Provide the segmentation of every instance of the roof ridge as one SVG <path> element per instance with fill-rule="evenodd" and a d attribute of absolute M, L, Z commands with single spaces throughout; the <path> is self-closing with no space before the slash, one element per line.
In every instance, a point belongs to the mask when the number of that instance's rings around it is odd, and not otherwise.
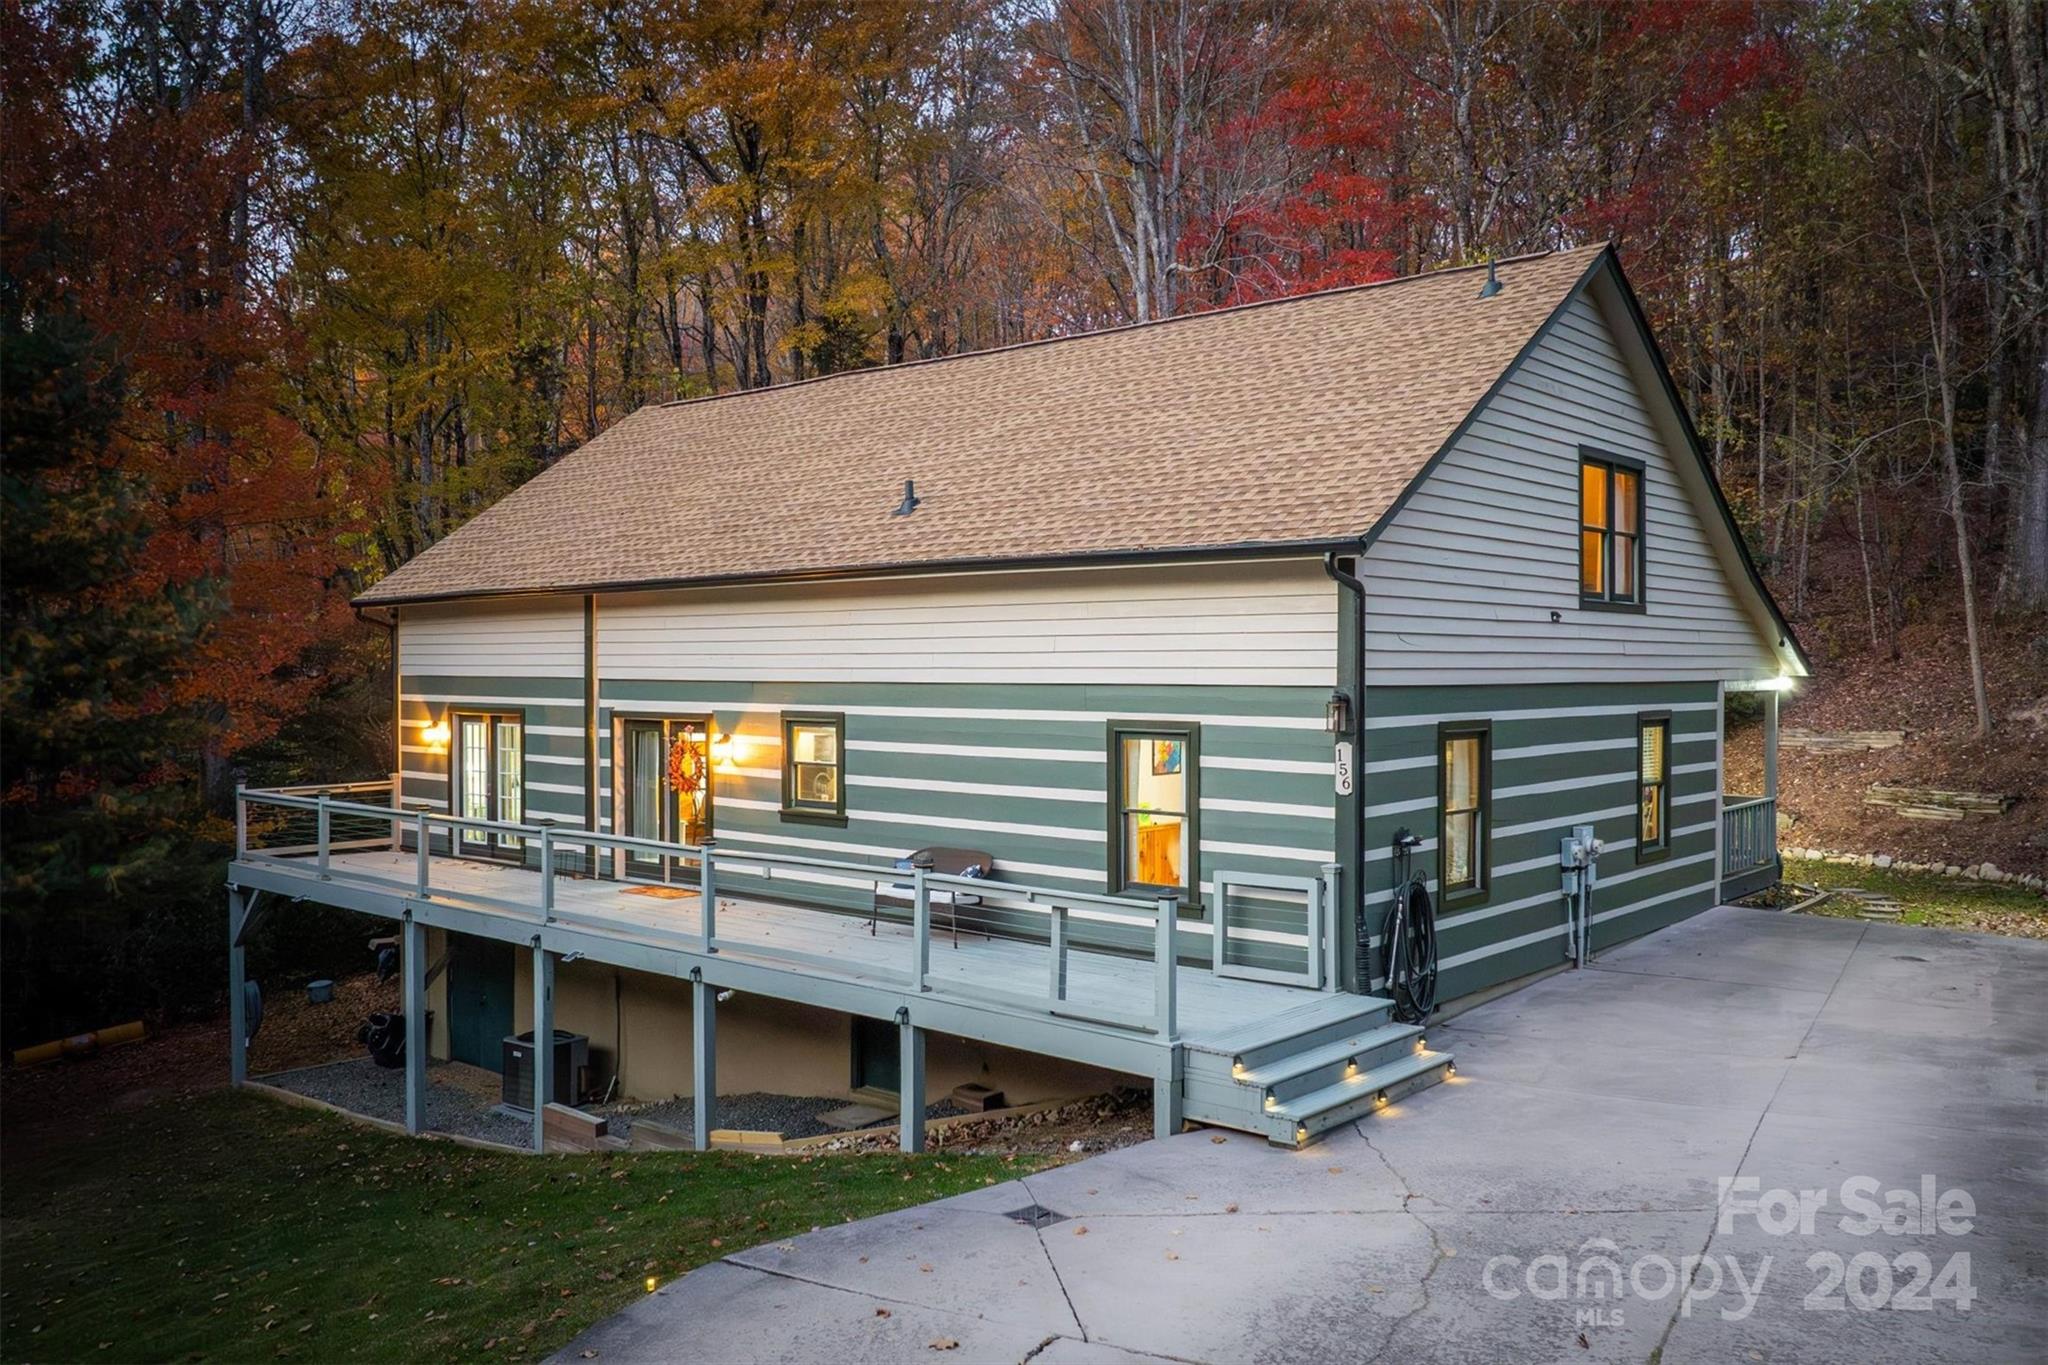
<path fill-rule="evenodd" d="M 1601 242 L 1493 258 L 1372 281 L 1249 301 L 1222 307 L 1120 324 L 1062 335 L 1034 338 L 998 346 L 898 362 L 866 366 L 772 384 L 646 404 L 625 417 L 652 409 L 684 408 L 717 401 L 775 393 L 865 375 L 887 374 L 950 362 L 1001 355 L 1027 349 L 1108 336 L 1172 324 L 1239 314 L 1264 308 L 1424 281 L 1503 265 L 1518 264 L 1613 245 L 1610 239 Z"/>

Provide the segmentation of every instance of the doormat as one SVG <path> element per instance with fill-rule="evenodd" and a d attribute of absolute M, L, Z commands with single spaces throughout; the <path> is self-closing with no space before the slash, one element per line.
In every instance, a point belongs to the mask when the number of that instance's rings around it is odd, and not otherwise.
<path fill-rule="evenodd" d="M 694 898 L 697 893 L 690 889 L 664 886 L 638 886 L 626 889 L 625 894 L 645 896 L 660 899 L 675 899 Z"/>

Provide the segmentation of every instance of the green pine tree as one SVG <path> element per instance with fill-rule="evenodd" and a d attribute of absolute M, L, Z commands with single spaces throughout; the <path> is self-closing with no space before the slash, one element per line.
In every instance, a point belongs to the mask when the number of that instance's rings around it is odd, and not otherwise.
<path fill-rule="evenodd" d="M 196 931 L 205 905 L 218 910 L 218 846 L 195 832 L 204 826 L 185 767 L 196 738 L 190 718 L 169 704 L 166 686 L 174 661 L 196 639 L 210 604 L 139 581 L 136 564 L 145 539 L 141 491 L 111 449 L 126 382 L 105 340 L 59 290 L 43 285 L 45 253 L 15 254 L 0 275 L 0 591 L 0 992 L 8 1040 L 113 1022 L 103 1011 L 132 1016 L 207 978 Z M 205 955 L 220 958 L 216 916 L 205 915 Z"/>

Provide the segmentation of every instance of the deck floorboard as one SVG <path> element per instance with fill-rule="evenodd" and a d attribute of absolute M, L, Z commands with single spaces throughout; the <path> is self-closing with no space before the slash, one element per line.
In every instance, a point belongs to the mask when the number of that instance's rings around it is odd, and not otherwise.
<path fill-rule="evenodd" d="M 909 927 L 884 920 L 871 935 L 864 915 L 720 894 L 716 927 L 721 952 L 758 957 L 764 965 L 783 966 L 783 950 L 831 960 L 831 971 L 847 979 L 904 987 L 911 975 L 912 939 Z M 1371 1003 L 1361 996 L 1332 996 L 1292 986 L 1217 977 L 1205 968 L 1183 964 L 1177 969 L 1177 1014 L 1181 1041 L 1196 1046 L 1238 1045 L 1311 1012 Z M 665 896 L 640 883 L 565 877 L 556 882 L 554 915 L 576 927 L 660 946 L 696 938 L 700 931 L 700 898 L 693 892 Z M 981 989 L 1039 998 L 1046 993 L 1051 968 L 1046 943 L 990 937 L 963 928 L 956 945 L 950 932 L 934 926 L 929 970 L 957 998 Z M 1067 997 L 1077 1016 L 1101 1011 L 1144 1018 L 1153 1010 L 1153 964 L 1149 961 L 1070 946 Z M 517 917 L 506 905 L 529 906 L 524 917 L 539 920 L 537 872 L 481 859 L 437 855 L 432 859 L 431 884 L 435 899 Z M 330 859 L 330 876 L 408 887 L 416 874 L 416 855 L 385 850 L 336 853 Z"/>

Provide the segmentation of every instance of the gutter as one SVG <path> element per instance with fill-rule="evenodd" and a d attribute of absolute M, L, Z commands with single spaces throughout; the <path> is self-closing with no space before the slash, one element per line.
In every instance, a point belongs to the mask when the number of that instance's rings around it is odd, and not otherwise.
<path fill-rule="evenodd" d="M 1237 542 L 1218 545 L 1040 555 L 1024 555 L 924 561 L 898 561 L 810 570 L 771 570 L 749 573 L 608 581 L 596 580 L 534 586 L 421 593 L 373 598 L 363 593 L 350 601 L 356 611 L 447 602 L 818 582 L 905 577 L 961 575 L 1011 571 L 1101 568 L 1187 562 L 1293 558 L 1353 548 L 1356 540 L 1323 538 L 1298 541 Z"/>
<path fill-rule="evenodd" d="M 1326 552 L 1322 561 L 1327 576 L 1352 597 L 1355 669 L 1350 690 L 1351 734 L 1354 738 L 1353 790 L 1355 866 L 1348 880 L 1353 904 L 1355 989 L 1364 994 L 1371 984 L 1371 963 L 1364 879 L 1367 825 L 1365 731 L 1366 709 L 1366 597 L 1363 582 L 1353 573 L 1340 568 L 1337 550 Z M 1361 536 L 1357 549 L 1358 563 L 1362 564 L 1368 541 Z"/>

